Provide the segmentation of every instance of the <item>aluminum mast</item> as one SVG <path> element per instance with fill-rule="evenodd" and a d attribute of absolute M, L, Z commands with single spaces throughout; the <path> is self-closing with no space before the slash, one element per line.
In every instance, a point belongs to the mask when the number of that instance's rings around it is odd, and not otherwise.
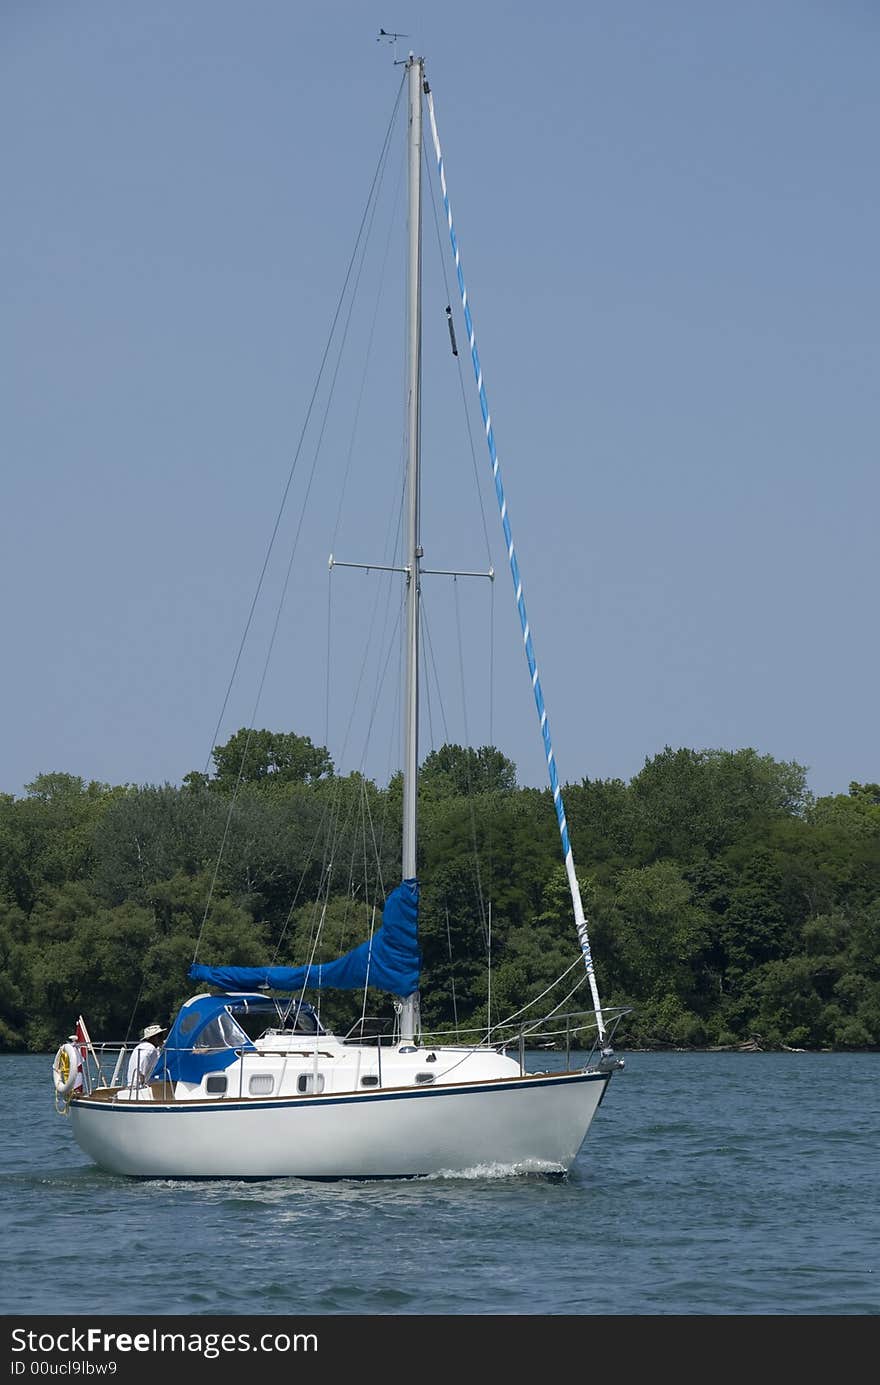
<path fill-rule="evenodd" d="M 410 55 L 407 63 L 409 102 L 407 145 L 408 183 L 407 360 L 407 429 L 408 451 L 406 513 L 407 533 L 406 646 L 404 708 L 402 877 L 413 880 L 417 874 L 418 712 L 419 603 L 420 595 L 420 475 L 421 377 L 421 175 L 423 59 Z M 400 1042 L 413 1043 L 418 1027 L 419 998 L 417 992 L 400 999 Z"/>

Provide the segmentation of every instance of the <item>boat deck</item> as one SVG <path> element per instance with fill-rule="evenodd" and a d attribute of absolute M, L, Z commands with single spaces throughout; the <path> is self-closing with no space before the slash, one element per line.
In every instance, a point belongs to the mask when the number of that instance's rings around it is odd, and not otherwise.
<path fill-rule="evenodd" d="M 413 1085 L 385 1085 L 365 1090 L 358 1088 L 299 1093 L 295 1092 L 257 1096 L 241 1093 L 231 1093 L 213 1097 L 176 1095 L 174 1083 L 151 1082 L 139 1100 L 145 1104 L 208 1107 L 244 1102 L 249 1105 L 288 1103 L 312 1104 L 326 1099 L 332 1102 L 334 1098 L 385 1096 L 392 1094 L 413 1094 Z M 607 1075 L 601 1071 L 573 1068 L 560 1071 L 515 1074 L 436 1083 L 414 1089 L 425 1093 L 442 1089 L 492 1087 L 514 1085 L 546 1084 L 548 1080 L 581 1077 L 603 1078 Z M 87 1103 L 117 1104 L 121 1107 L 135 1107 L 140 1103 L 137 1095 L 118 1101 L 119 1093 L 130 1089 L 118 1087 L 99 1087 L 88 1093 L 78 1093 L 70 1104 Z"/>

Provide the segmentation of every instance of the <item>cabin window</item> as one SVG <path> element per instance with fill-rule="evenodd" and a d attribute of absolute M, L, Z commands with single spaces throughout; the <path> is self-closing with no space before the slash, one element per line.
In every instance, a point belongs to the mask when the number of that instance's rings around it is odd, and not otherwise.
<path fill-rule="evenodd" d="M 309 1008 L 298 1007 L 291 1021 L 291 1016 L 286 1016 L 286 1027 L 292 1028 L 294 1032 L 304 1034 L 318 1034 L 321 1030 L 316 1014 Z"/>
<path fill-rule="evenodd" d="M 205 1090 L 209 1095 L 220 1096 L 225 1095 L 227 1090 L 227 1075 L 223 1072 L 218 1074 L 209 1074 L 205 1080 Z"/>
<path fill-rule="evenodd" d="M 419 1072 L 415 1076 L 415 1082 L 419 1085 L 427 1085 L 432 1084 L 435 1080 L 435 1073 Z"/>
<path fill-rule="evenodd" d="M 300 1073 L 297 1079 L 297 1091 L 299 1094 L 312 1093 L 319 1093 L 323 1092 L 325 1085 L 325 1080 L 323 1074 L 305 1073 Z"/>
<path fill-rule="evenodd" d="M 271 1074 L 255 1074 L 249 1077 L 249 1094 L 253 1096 L 267 1096 L 272 1094 L 274 1089 L 274 1076 Z"/>
<path fill-rule="evenodd" d="M 366 1075 L 361 1078 L 361 1087 L 376 1087 L 379 1083 L 378 1075 Z"/>
<path fill-rule="evenodd" d="M 228 1013 L 224 1011 L 212 1019 L 199 1033 L 194 1044 L 194 1051 L 217 1050 L 236 1047 L 248 1043 L 247 1037 Z"/>

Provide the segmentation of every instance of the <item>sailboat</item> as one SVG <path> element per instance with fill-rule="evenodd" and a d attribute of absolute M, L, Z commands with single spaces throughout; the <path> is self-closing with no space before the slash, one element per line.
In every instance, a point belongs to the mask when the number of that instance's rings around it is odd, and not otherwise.
<path fill-rule="evenodd" d="M 189 978 L 207 987 L 186 1001 L 173 1021 L 154 1071 L 142 1073 L 119 1045 L 93 1044 L 82 1021 L 55 1058 L 56 1101 L 69 1118 L 78 1145 L 102 1168 L 121 1175 L 172 1178 L 300 1178 L 323 1179 L 427 1176 L 489 1167 L 515 1172 L 567 1172 L 577 1155 L 615 1071 L 624 1066 L 610 1044 L 621 1011 L 602 1010 L 538 673 L 448 194 L 433 99 L 422 59 L 411 55 L 405 64 L 408 101 L 407 433 L 405 674 L 402 718 L 404 733 L 402 880 L 385 900 L 381 924 L 370 938 L 333 962 L 252 968 L 193 964 Z M 424 109 L 427 113 L 496 493 L 546 758 L 584 974 L 591 988 L 593 1044 L 586 1062 L 567 1060 L 555 1070 L 530 1071 L 524 1048 L 533 1022 L 503 1034 L 491 1028 L 470 1042 L 434 1043 L 420 1028 L 417 853 L 418 819 L 420 586 L 423 569 L 420 529 L 422 145 Z M 371 987 L 395 996 L 396 1027 L 390 1043 L 328 1033 L 305 992 L 330 988 Z"/>

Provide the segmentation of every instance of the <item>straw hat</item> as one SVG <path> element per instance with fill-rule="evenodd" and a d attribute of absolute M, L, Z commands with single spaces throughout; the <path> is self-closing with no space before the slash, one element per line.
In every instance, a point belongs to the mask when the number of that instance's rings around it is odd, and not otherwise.
<path fill-rule="evenodd" d="M 151 1024 L 144 1028 L 141 1035 L 141 1040 L 149 1040 L 160 1034 L 165 1033 L 165 1027 L 157 1024 Z"/>

